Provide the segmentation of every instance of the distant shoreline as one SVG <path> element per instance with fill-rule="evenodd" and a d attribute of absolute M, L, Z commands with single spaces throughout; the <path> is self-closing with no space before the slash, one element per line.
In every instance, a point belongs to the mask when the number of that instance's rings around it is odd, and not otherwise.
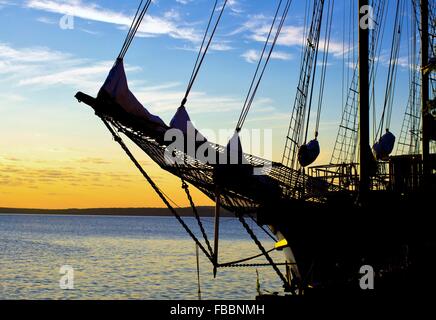
<path fill-rule="evenodd" d="M 113 216 L 172 216 L 171 212 L 166 208 L 107 208 L 71 209 L 35 209 L 13 208 L 0 208 L 0 215 L 13 214 L 23 214 L 51 215 L 90 215 Z M 201 206 L 196 209 L 201 217 L 214 217 L 214 207 L 206 206 Z M 176 208 L 177 212 L 182 216 L 193 216 L 192 208 Z M 234 215 L 226 210 L 222 210 L 221 215 L 225 217 L 234 217 Z"/>

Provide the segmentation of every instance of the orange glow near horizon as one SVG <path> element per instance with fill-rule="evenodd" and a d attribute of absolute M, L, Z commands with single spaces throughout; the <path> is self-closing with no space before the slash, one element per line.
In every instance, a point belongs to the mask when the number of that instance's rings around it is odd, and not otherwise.
<path fill-rule="evenodd" d="M 34 128 L 33 134 L 20 135 L 16 134 L 11 140 L 4 140 L 0 146 L 0 207 L 17 208 L 56 209 L 160 207 L 165 206 L 118 145 L 112 140 L 99 121 L 85 113 L 79 129 L 70 124 L 71 128 L 56 128 L 56 134 L 46 134 L 39 128 Z M 189 203 L 181 187 L 180 179 L 166 172 L 158 166 L 130 141 L 125 137 L 124 140 L 148 173 L 171 200 L 181 207 L 188 207 Z M 197 206 L 213 205 L 212 201 L 192 186 L 191 192 Z M 280 150 L 282 139 L 274 138 L 273 143 L 273 160 L 281 159 Z M 316 164 L 328 163 L 329 150 L 325 148 Z M 6 127 L 0 130 L 20 132 L 20 127 Z M 249 139 L 242 139 L 244 151 L 250 151 L 244 145 Z M 270 159 L 270 154 L 264 156 Z M 38 125 L 37 121 L 32 127 Z"/>
<path fill-rule="evenodd" d="M 52 172 L 48 171 L 44 172 L 37 169 L 28 171 L 29 176 L 39 176 L 39 181 L 36 185 L 31 181 L 22 181 L 21 185 L 17 184 L 8 186 L 2 183 L 0 187 L 0 201 L 1 207 L 20 208 L 52 209 L 89 208 L 152 207 L 163 207 L 164 205 L 140 174 L 124 167 L 123 174 L 113 174 L 100 172 L 94 176 L 84 178 L 80 181 L 78 177 L 71 175 L 66 171 Z M 183 207 L 190 205 L 186 200 L 185 194 L 181 192 L 180 180 L 174 177 L 162 177 L 167 175 L 153 168 L 149 171 L 168 196 L 178 205 Z M 192 187 L 191 190 L 197 205 L 210 205 L 211 203 L 205 196 Z M 56 180 L 49 176 L 57 175 Z"/>
<path fill-rule="evenodd" d="M 0 157 L 0 207 L 46 209 L 123 208 L 154 207 L 159 208 L 165 206 L 136 168 L 118 146 L 102 132 L 101 136 L 97 135 L 92 139 L 80 143 L 88 147 L 84 150 L 77 148 L 65 149 L 47 146 L 43 146 L 42 150 L 29 148 L 17 150 L 12 154 L 3 151 Z M 146 171 L 171 200 L 181 207 L 188 207 L 189 203 L 181 187 L 180 179 L 165 171 L 155 164 L 137 148 L 125 140 Z M 213 205 L 213 202 L 193 186 L 190 187 L 196 206 L 204 206 Z M 316 163 L 326 163 L 329 153 L 323 152 Z M 274 153 L 274 158 L 280 156 Z"/>
<path fill-rule="evenodd" d="M 139 172 L 118 149 L 114 159 L 106 159 L 102 157 L 86 157 L 71 159 L 29 159 L 17 157 L 3 157 L 0 162 L 0 207 L 19 208 L 54 209 L 85 208 L 163 207 L 164 205 Z M 178 205 L 184 207 L 189 205 L 181 188 L 181 183 L 179 179 L 164 171 L 148 159 L 141 161 L 147 171 L 167 195 Z M 211 201 L 192 186 L 191 191 L 197 205 L 210 205 Z"/>

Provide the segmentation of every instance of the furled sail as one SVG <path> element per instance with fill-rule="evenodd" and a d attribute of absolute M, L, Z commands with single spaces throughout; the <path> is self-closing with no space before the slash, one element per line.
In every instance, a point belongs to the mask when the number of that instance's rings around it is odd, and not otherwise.
<path fill-rule="evenodd" d="M 178 145 L 178 150 L 184 150 L 184 152 L 194 158 L 197 158 L 197 151 L 206 159 L 210 151 L 208 147 L 207 140 L 195 127 L 191 120 L 189 115 L 184 104 L 177 109 L 177 110 L 170 123 L 170 130 L 178 129 L 182 133 L 183 137 L 183 145 Z M 199 150 L 198 149 L 203 145 L 205 146 Z M 178 137 L 177 133 L 175 136 Z"/>
<path fill-rule="evenodd" d="M 185 136 L 190 139 L 195 139 L 192 141 L 208 141 L 194 126 L 187 111 L 185 106 L 180 106 L 177 110 L 170 123 L 171 128 L 180 130 Z"/>
<path fill-rule="evenodd" d="M 161 126 L 166 127 L 165 123 L 161 119 L 161 118 L 150 113 L 137 99 L 129 89 L 123 61 L 122 59 L 118 59 L 112 68 L 107 78 L 99 92 L 98 96 L 103 97 L 108 96 L 122 107 L 127 112 L 132 115 L 139 117 Z"/>
<path fill-rule="evenodd" d="M 228 143 L 225 150 L 225 153 L 227 157 L 227 164 L 247 164 L 247 161 L 245 160 L 243 151 L 240 139 L 239 132 L 236 131 L 231 138 Z"/>

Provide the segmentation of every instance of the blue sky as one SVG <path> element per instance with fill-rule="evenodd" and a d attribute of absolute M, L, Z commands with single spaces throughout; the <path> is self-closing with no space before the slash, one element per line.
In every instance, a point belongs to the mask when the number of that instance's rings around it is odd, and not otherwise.
<path fill-rule="evenodd" d="M 28 98 L 51 107 L 53 100 L 64 103 L 62 108 L 71 108 L 72 102 L 71 95 L 78 89 L 94 94 L 104 79 L 108 69 L 119 50 L 129 23 L 138 1 L 78 1 L 46 0 L 12 1 L 1 1 L 1 45 L 12 53 L 1 62 L 13 66 L 11 72 L 2 71 L 9 85 L 3 86 L 1 96 L 17 101 Z M 131 86 L 144 104 L 168 120 L 176 108 L 182 94 L 195 57 L 195 51 L 201 38 L 212 4 L 211 0 L 181 0 L 169 1 L 157 0 L 150 8 L 149 13 L 126 59 Z M 194 89 L 190 110 L 199 126 L 209 127 L 208 118 L 214 116 L 214 125 L 219 118 L 221 127 L 232 127 L 237 117 L 254 68 L 254 62 L 268 27 L 277 1 L 266 1 L 232 0 L 224 16 L 212 48 Z M 286 116 L 293 102 L 298 73 L 302 27 L 304 14 L 304 1 L 294 1 L 285 30 L 281 37 L 272 62 L 263 82 L 250 119 L 271 118 L 275 127 L 286 127 Z M 340 80 L 342 69 L 342 12 L 350 9 L 341 1 L 336 1 L 334 26 L 328 79 Z M 337 98 L 340 93 L 339 81 L 328 81 L 323 121 L 336 121 L 340 104 Z M 66 12 L 75 15 L 73 30 L 62 30 L 59 26 L 59 21 Z M 256 123 L 256 127 L 271 126 L 266 119 L 264 123 Z M 26 68 L 14 74 L 14 68 Z M 399 102 L 408 97 L 400 96 Z M 20 54 L 27 57 L 15 57 Z"/>
<path fill-rule="evenodd" d="M 34 161 L 91 158 L 95 159 L 109 155 L 114 158 L 121 156 L 112 145 L 109 137 L 91 111 L 76 102 L 73 96 L 78 89 L 95 96 L 120 49 L 138 1 L 28 0 L 0 0 L 0 131 L 3 138 L 0 144 L 0 156 Z M 131 88 L 144 105 L 168 122 L 176 110 L 184 93 L 213 2 L 209 0 L 155 0 L 125 59 L 126 67 Z M 187 105 L 193 120 L 199 128 L 230 129 L 235 127 L 255 66 L 256 56 L 261 49 L 278 1 L 250 0 L 231 0 L 223 18 Z M 294 102 L 299 70 L 305 1 L 294 0 L 284 29 L 247 121 L 246 128 L 273 129 L 274 143 L 274 160 L 280 160 L 291 108 Z M 331 45 L 320 136 L 322 155 L 320 162 L 329 160 L 341 114 L 342 89 L 344 16 L 348 17 L 350 1 L 336 0 Z M 392 131 L 398 135 L 408 96 L 407 37 L 403 36 L 398 82 Z M 387 64 L 382 61 L 380 65 L 377 99 L 382 102 Z M 59 21 L 66 14 L 74 15 L 74 27 L 71 31 L 60 28 Z M 388 26 L 382 52 L 385 57 L 389 54 L 391 30 Z M 388 1 L 389 12 L 394 12 L 395 1 Z M 390 14 L 388 25 L 394 17 Z"/>

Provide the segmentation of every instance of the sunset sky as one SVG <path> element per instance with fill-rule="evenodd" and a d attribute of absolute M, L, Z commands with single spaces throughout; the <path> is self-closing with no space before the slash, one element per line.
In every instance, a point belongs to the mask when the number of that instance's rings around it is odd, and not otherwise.
<path fill-rule="evenodd" d="M 0 207 L 46 208 L 133 207 L 156 207 L 162 204 L 98 119 L 89 108 L 73 99 L 79 89 L 95 97 L 119 51 L 139 1 L 29 0 L 0 0 L 0 169 Z M 139 33 L 125 59 L 126 69 L 132 91 L 150 111 L 160 116 L 168 123 L 182 99 L 213 2 L 209 0 L 156 0 L 151 6 Z M 193 89 L 187 108 L 199 129 L 231 129 L 235 127 L 267 31 L 278 1 L 232 0 L 224 15 L 212 47 Z M 291 108 L 295 97 L 300 61 L 305 1 L 294 0 L 282 35 L 246 123 L 246 129 L 273 129 L 273 159 L 280 162 Z M 343 22 L 350 10 L 349 1 L 336 0 L 334 20 L 320 136 L 322 154 L 317 164 L 329 161 L 340 118 L 342 94 L 343 51 L 349 49 L 343 42 Z M 403 35 L 392 131 L 398 135 L 408 96 L 407 36 Z M 158 184 L 182 207 L 188 204 L 180 189 L 180 181 L 159 169 L 148 157 L 130 144 L 135 153 Z M 391 32 L 389 20 L 381 55 L 378 101 L 382 101 L 390 46 Z M 75 17 L 73 29 L 62 29 L 59 23 L 66 13 Z M 211 204 L 200 192 L 193 191 L 197 205 Z M 395 1 L 388 1 L 392 13 Z"/>

